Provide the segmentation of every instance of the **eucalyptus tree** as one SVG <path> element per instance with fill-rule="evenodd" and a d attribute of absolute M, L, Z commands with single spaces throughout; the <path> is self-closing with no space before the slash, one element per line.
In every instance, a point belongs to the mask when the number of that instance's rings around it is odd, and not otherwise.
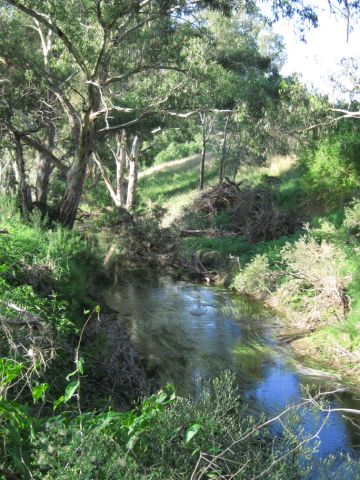
<path fill-rule="evenodd" d="M 83 188 L 87 167 L 96 142 L 129 126 L 135 125 L 144 118 L 165 108 L 170 97 L 182 87 L 182 62 L 181 49 L 193 32 L 185 20 L 187 16 L 210 5 L 220 8 L 230 8 L 232 2 L 149 0 L 123 1 L 81 0 L 59 2 L 55 0 L 3 0 L 0 6 L 12 21 L 38 29 L 39 43 L 32 43 L 30 52 L 25 36 L 17 47 L 24 48 L 21 62 L 14 58 L 11 43 L 12 36 L 1 40 L 2 57 L 9 62 L 13 61 L 14 68 L 21 69 L 25 65 L 37 81 L 44 82 L 66 115 L 68 136 L 59 144 L 53 146 L 29 133 L 23 136 L 23 142 L 40 152 L 55 166 L 67 172 L 65 189 L 58 210 L 58 218 L 65 226 L 73 227 Z M 152 97 L 133 95 L 138 77 L 147 78 Z M 45 39 L 51 35 L 51 58 L 47 63 L 43 45 L 48 49 Z M 151 88 L 156 80 L 162 88 Z M 167 81 L 168 74 L 172 74 L 171 81 Z"/>
<path fill-rule="evenodd" d="M 264 115 L 269 102 L 276 98 L 281 79 L 278 70 L 282 57 L 282 44 L 278 36 L 272 33 L 262 15 L 255 8 L 250 12 L 243 8 L 233 12 L 229 17 L 213 12 L 207 12 L 200 16 L 208 30 L 208 36 L 196 40 L 189 46 L 192 81 L 186 89 L 183 100 L 184 104 L 198 112 L 202 138 L 202 150 L 200 168 L 200 189 L 204 188 L 204 176 L 206 149 L 212 130 L 218 131 L 216 137 L 219 137 L 219 128 L 223 129 L 219 176 L 221 182 L 224 177 L 224 171 L 230 126 L 239 129 L 244 128 L 245 123 L 234 122 L 234 118 L 239 118 L 238 111 L 243 111 L 247 117 L 247 125 L 250 118 L 257 123 Z"/>

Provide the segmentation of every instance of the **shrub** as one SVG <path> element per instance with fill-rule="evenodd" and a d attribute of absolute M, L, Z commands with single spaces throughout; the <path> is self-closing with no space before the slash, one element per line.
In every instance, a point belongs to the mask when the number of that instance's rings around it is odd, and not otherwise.
<path fill-rule="evenodd" d="M 255 478 L 266 470 L 268 479 L 296 479 L 309 477 L 310 464 L 304 465 L 310 451 L 305 444 L 300 450 L 298 439 L 292 430 L 294 418 L 283 416 L 279 425 L 280 433 L 276 435 L 267 425 L 260 426 L 262 419 L 251 417 L 237 395 L 233 374 L 225 373 L 222 377 L 207 385 L 198 401 L 176 397 L 164 390 L 144 401 L 137 410 L 123 413 L 109 412 L 98 415 L 82 415 L 82 432 L 79 428 L 79 417 L 70 422 L 58 417 L 48 421 L 43 430 L 37 435 L 33 474 L 34 478 L 68 480 L 76 478 L 83 480 L 90 478 L 102 479 L 119 478 L 126 480 L 161 480 L 199 478 Z"/>
<path fill-rule="evenodd" d="M 0 195 L 0 221 L 5 222 L 12 221 L 13 223 L 16 221 L 20 221 L 20 209 L 16 197 L 9 196 L 5 195 Z"/>
<path fill-rule="evenodd" d="M 303 154 L 302 162 L 307 168 L 307 178 L 312 188 L 323 195 L 329 201 L 333 201 L 339 198 L 348 198 L 358 186 L 359 174 L 358 160 L 360 155 L 360 149 L 359 134 L 354 132 L 344 132 L 329 136 L 322 140 L 319 146 L 313 150 L 309 150 Z"/>
<path fill-rule="evenodd" d="M 346 208 L 345 213 L 344 225 L 353 236 L 360 237 L 360 199 L 354 199 L 351 204 L 351 206 Z"/>
<path fill-rule="evenodd" d="M 351 281 L 351 277 L 346 271 L 345 257 L 341 250 L 332 243 L 325 241 L 319 243 L 310 235 L 306 235 L 291 245 L 286 245 L 282 250 L 283 274 L 287 280 L 275 294 L 282 305 L 294 307 L 300 320 L 299 326 L 309 329 L 325 324 L 330 324 L 344 320 L 348 307 L 348 298 L 346 294 L 346 289 Z"/>
<path fill-rule="evenodd" d="M 269 261 L 266 255 L 256 255 L 249 264 L 248 264 L 234 277 L 233 286 L 239 293 L 241 293 L 253 296 L 260 296 L 268 294 L 270 289 L 271 289 L 274 278 L 274 274 L 270 268 Z"/>

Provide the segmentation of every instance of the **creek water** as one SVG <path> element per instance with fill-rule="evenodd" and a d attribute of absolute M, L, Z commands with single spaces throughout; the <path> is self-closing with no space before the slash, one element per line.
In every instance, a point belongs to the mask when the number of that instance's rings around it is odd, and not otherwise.
<path fill-rule="evenodd" d="M 290 349 L 282 346 L 275 338 L 280 322 L 257 304 L 243 300 L 227 291 L 180 281 L 175 281 L 168 277 L 157 277 L 149 271 L 123 275 L 105 294 L 107 304 L 118 313 L 118 319 L 130 334 L 156 386 L 173 383 L 179 395 L 199 396 L 205 382 L 227 369 L 234 372 L 240 393 L 251 409 L 274 416 L 284 410 L 287 405 L 300 403 L 306 394 L 306 389 L 312 393 L 337 389 L 333 382 L 314 371 L 299 368 L 292 356 Z M 343 454 L 358 457 L 360 449 L 360 429 L 354 422 L 360 423 L 360 417 L 352 422 L 345 419 L 339 411 L 330 415 L 318 436 L 317 460 L 332 455 L 336 457 L 335 467 L 339 474 L 336 478 L 360 478 L 347 472 L 346 477 L 341 476 L 341 465 Z M 315 433 L 323 423 L 327 414 L 304 406 L 299 428 L 309 434 Z M 343 389 L 329 396 L 329 405 L 333 408 L 351 408 L 360 409 L 360 395 Z"/>

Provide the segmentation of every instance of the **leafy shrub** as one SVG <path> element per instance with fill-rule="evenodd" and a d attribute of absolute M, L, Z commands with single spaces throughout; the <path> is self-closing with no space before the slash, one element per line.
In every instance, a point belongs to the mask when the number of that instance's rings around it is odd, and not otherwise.
<path fill-rule="evenodd" d="M 0 195 L 0 221 L 5 222 L 12 221 L 13 223 L 16 221 L 20 221 L 20 209 L 16 197 L 5 195 Z"/>
<path fill-rule="evenodd" d="M 269 291 L 271 289 L 274 278 L 274 274 L 270 268 L 269 261 L 266 255 L 256 255 L 249 264 L 246 265 L 235 277 L 233 283 L 234 288 L 240 293 L 241 293 L 253 296 L 257 296 L 266 295 Z"/>
<path fill-rule="evenodd" d="M 285 427 L 280 435 L 274 435 L 266 425 L 259 427 L 259 420 L 247 414 L 246 408 L 237 395 L 234 383 L 234 375 L 227 373 L 207 385 L 198 401 L 176 397 L 171 390 L 165 389 L 145 400 L 138 409 L 123 413 L 109 412 L 98 414 L 82 414 L 82 431 L 79 427 L 80 417 L 70 420 L 65 417 L 55 417 L 47 422 L 44 429 L 38 433 L 32 471 L 35 478 L 64 480 L 96 478 L 100 480 L 120 478 L 126 480 L 139 480 L 145 478 L 152 480 L 188 479 L 193 475 L 198 479 L 202 471 L 204 478 L 222 478 L 224 474 L 238 478 L 254 478 L 268 468 L 268 479 L 299 479 L 299 468 L 304 478 L 308 478 L 310 467 L 303 464 L 310 450 L 305 446 L 299 450 L 297 436 L 291 431 L 292 419 L 286 416 L 281 419 Z M 238 477 L 236 473 L 241 469 L 242 477 Z M 302 457 L 298 463 L 298 453 Z"/>
<path fill-rule="evenodd" d="M 303 155 L 302 162 L 307 167 L 307 179 L 314 190 L 323 194 L 328 201 L 333 201 L 340 197 L 345 198 L 349 197 L 358 186 L 359 174 L 358 160 L 360 155 L 360 147 L 359 134 L 355 132 L 341 132 L 327 137 L 321 141 L 320 145 L 314 149 L 306 151 Z"/>
<path fill-rule="evenodd" d="M 286 245 L 282 250 L 283 274 L 286 280 L 275 294 L 281 305 L 295 308 L 297 317 L 301 320 L 299 326 L 310 328 L 324 324 L 330 324 L 344 320 L 349 304 L 346 289 L 351 281 L 351 276 L 347 273 L 345 256 L 340 249 L 330 242 L 324 241 L 319 243 L 310 235 L 305 235 L 292 245 Z"/>
<path fill-rule="evenodd" d="M 352 234 L 358 237 L 360 236 L 360 199 L 354 199 L 351 204 L 351 206 L 345 209 L 345 214 L 344 225 L 348 230 Z"/>
<path fill-rule="evenodd" d="M 49 222 L 49 219 L 47 215 L 44 215 L 42 211 L 38 208 L 35 208 L 31 211 L 29 221 L 30 224 L 35 230 L 42 231 L 46 228 Z"/>

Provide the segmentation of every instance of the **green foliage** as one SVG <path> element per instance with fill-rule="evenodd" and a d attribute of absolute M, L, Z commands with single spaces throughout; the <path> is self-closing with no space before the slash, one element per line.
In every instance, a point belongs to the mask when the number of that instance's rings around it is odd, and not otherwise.
<path fill-rule="evenodd" d="M 186 157 L 196 153 L 200 153 L 201 147 L 201 142 L 199 136 L 193 141 L 179 144 L 174 142 L 169 143 L 165 149 L 158 153 L 155 157 L 154 164 L 159 165 L 166 162 Z"/>
<path fill-rule="evenodd" d="M 345 200 L 349 198 L 358 186 L 360 172 L 359 167 L 360 145 L 359 132 L 349 131 L 341 131 L 328 136 L 321 140 L 315 147 L 305 151 L 302 157 L 302 164 L 306 166 L 307 172 L 306 178 L 312 189 L 319 193 L 331 203 L 340 199 Z"/>
<path fill-rule="evenodd" d="M 350 233 L 358 238 L 360 235 L 360 199 L 354 199 L 349 207 L 345 208 L 345 212 L 344 225 Z"/>
<path fill-rule="evenodd" d="M 20 221 L 20 209 L 17 201 L 15 197 L 11 196 L 0 195 L 0 222 L 7 222 L 9 221 L 16 222 Z"/>
<path fill-rule="evenodd" d="M 269 260 L 266 255 L 257 255 L 234 277 L 233 286 L 238 292 L 253 296 L 268 294 L 272 285 L 274 275 L 270 268 Z"/>
<path fill-rule="evenodd" d="M 64 414 L 48 419 L 38 428 L 32 444 L 32 459 L 31 470 L 34 478 L 68 480 L 75 478 L 82 480 L 93 478 L 104 480 L 111 478 L 121 478 L 125 480 L 139 480 L 145 477 L 152 480 L 188 479 L 199 468 L 204 468 L 205 478 L 218 478 L 225 473 L 234 475 L 239 469 L 250 479 L 268 469 L 267 477 L 272 480 L 306 478 L 310 475 L 311 465 L 305 461 L 312 451 L 305 444 L 300 448 L 292 429 L 302 421 L 295 414 L 282 417 L 281 434 L 273 435 L 269 427 L 261 424 L 261 419 L 249 416 L 243 403 L 236 393 L 234 375 L 227 372 L 207 386 L 197 401 L 176 397 L 173 388 L 168 386 L 143 401 L 139 407 L 128 412 L 120 413 L 111 411 L 100 413 L 87 413 L 71 418 Z M 205 455 L 210 459 L 217 454 L 217 464 L 210 467 L 208 461 L 202 462 L 200 455 Z"/>

